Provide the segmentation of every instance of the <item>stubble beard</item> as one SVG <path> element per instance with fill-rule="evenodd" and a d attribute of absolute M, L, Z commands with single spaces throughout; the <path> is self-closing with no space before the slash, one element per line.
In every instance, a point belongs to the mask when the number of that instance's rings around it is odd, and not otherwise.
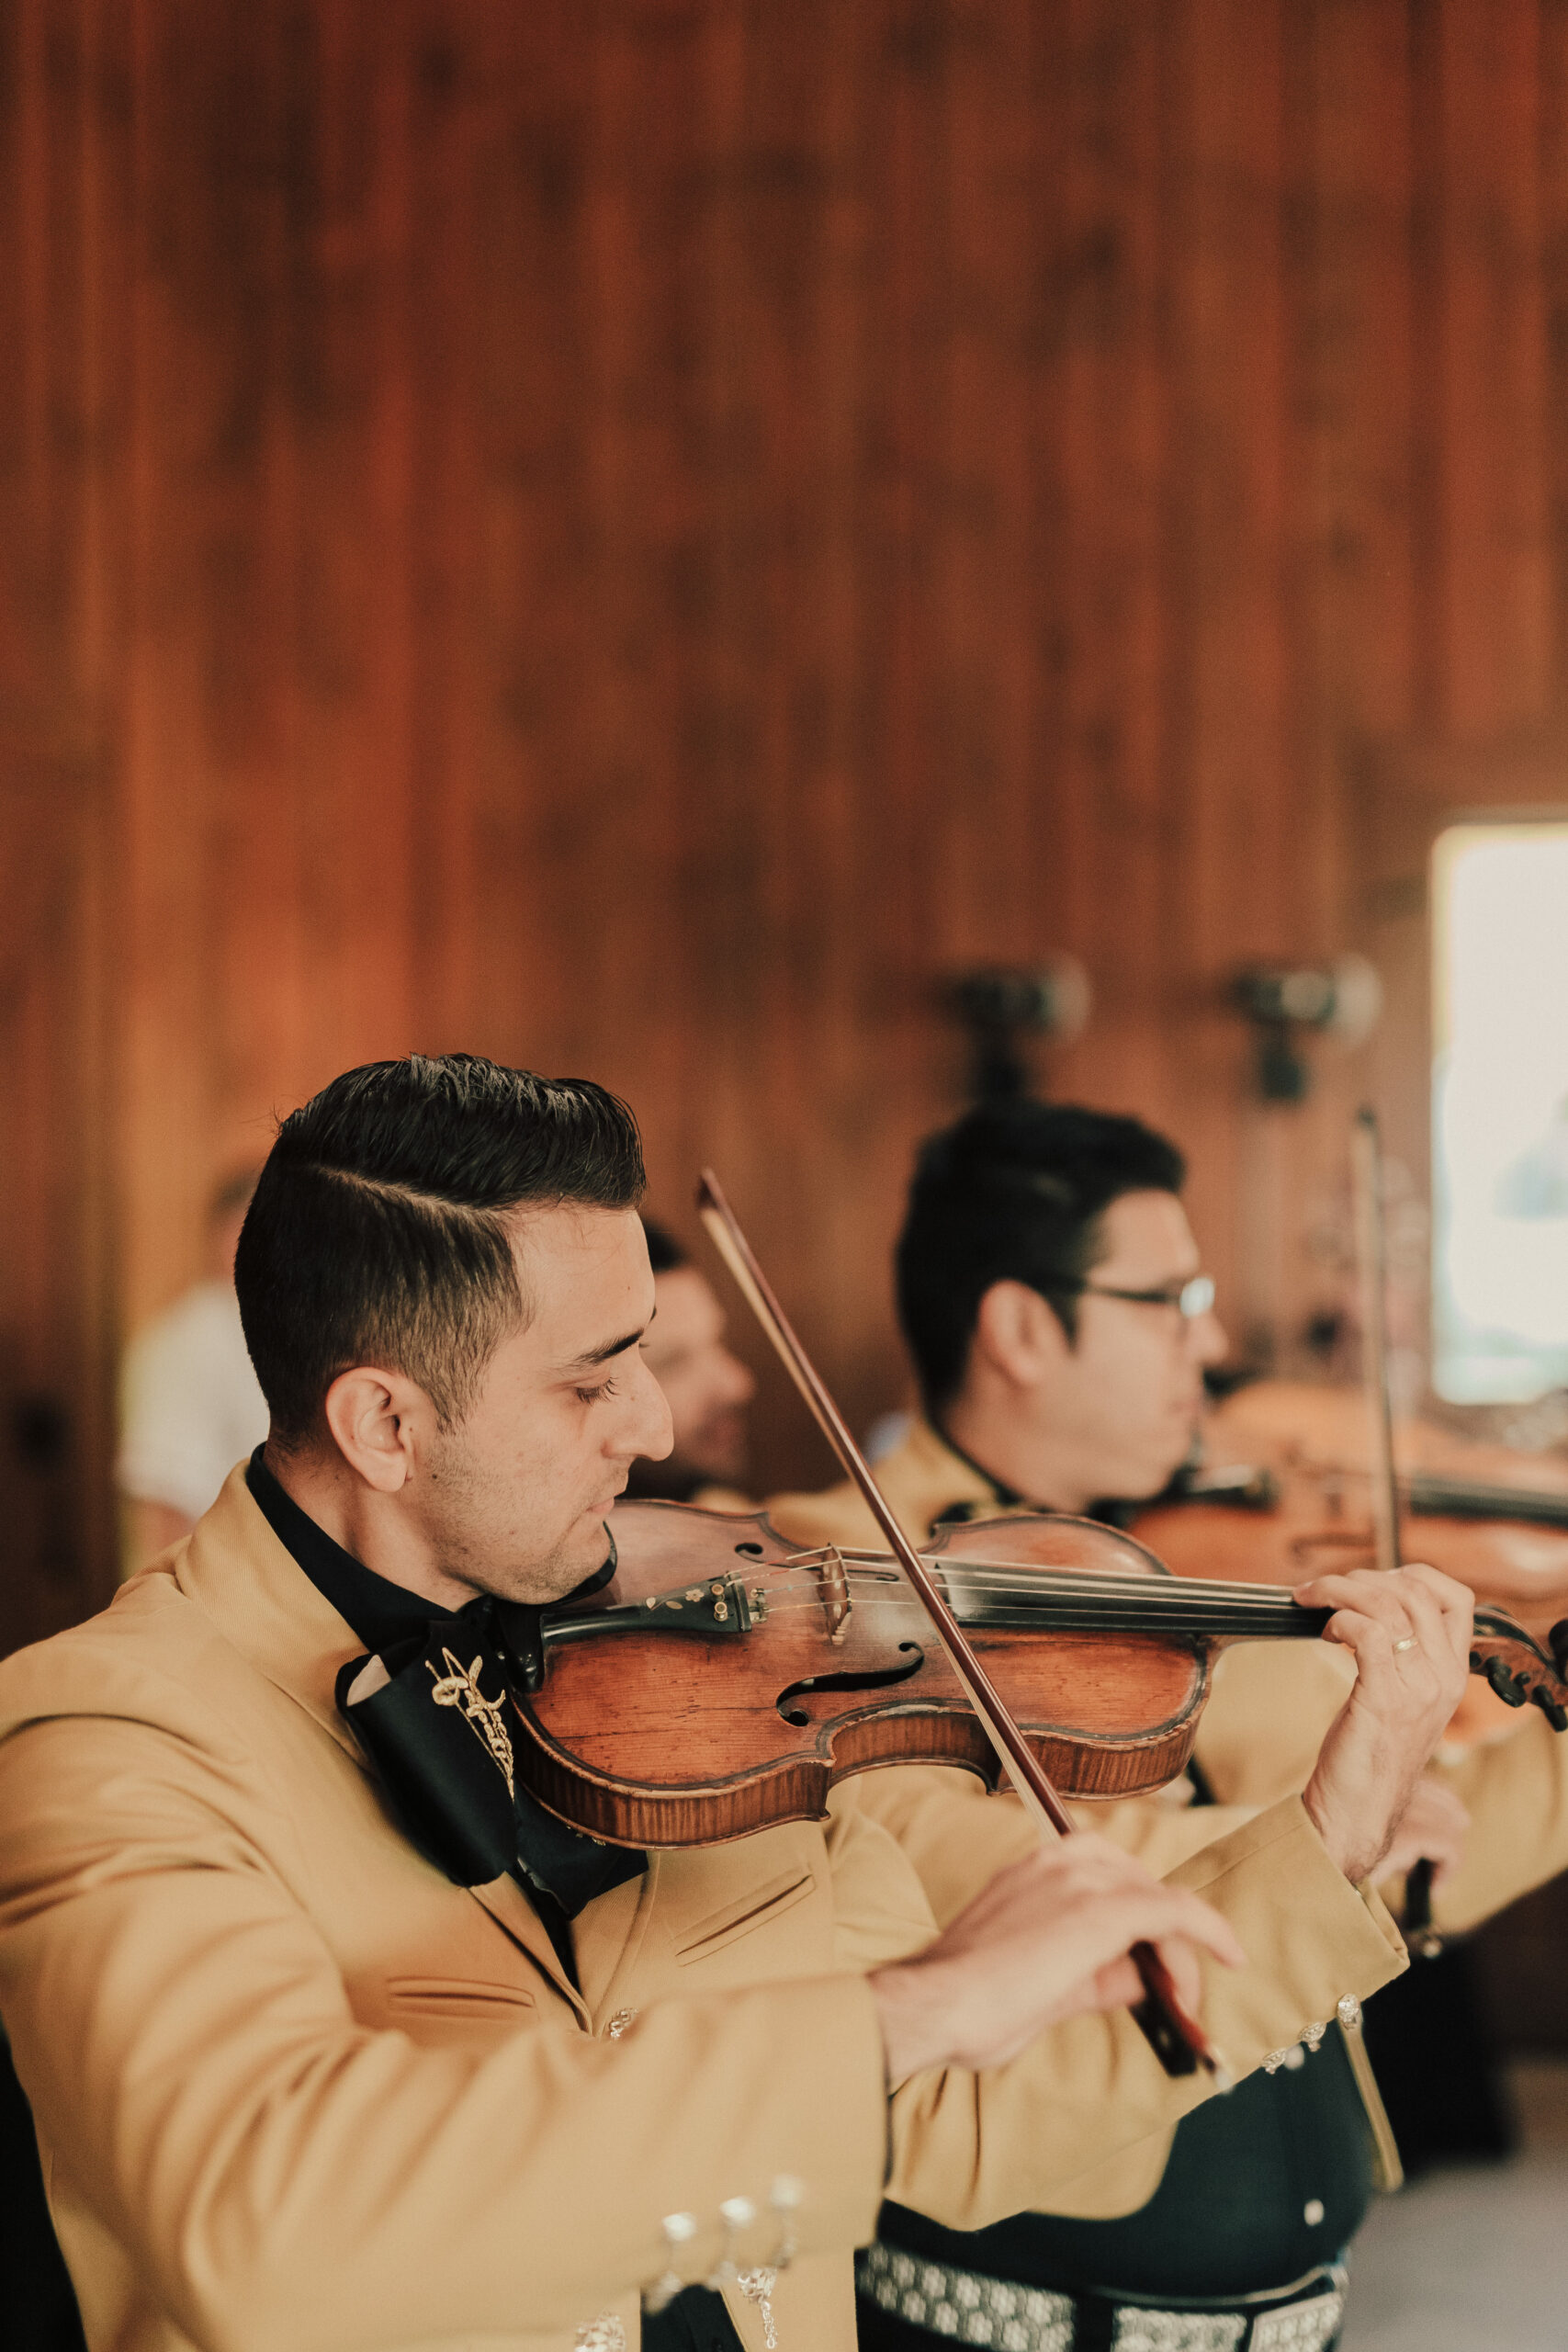
<path fill-rule="evenodd" d="M 543 1553 L 530 1553 L 521 1525 L 515 1487 L 489 1469 L 457 1431 L 443 1438 L 431 1462 L 430 1485 L 438 1502 L 429 1532 L 446 1573 L 479 1592 L 509 1602 L 537 1606 L 563 1599 L 603 1564 L 610 1550 L 607 1534 L 592 1541 L 564 1539 Z"/>

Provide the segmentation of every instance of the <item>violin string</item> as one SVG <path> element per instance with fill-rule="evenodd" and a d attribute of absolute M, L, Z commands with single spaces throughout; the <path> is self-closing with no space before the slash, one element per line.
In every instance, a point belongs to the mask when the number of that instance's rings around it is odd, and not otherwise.
<path fill-rule="evenodd" d="M 1290 1597 L 1292 1587 L 1256 1584 L 1245 1579 L 1209 1579 L 1078 1570 L 1041 1563 L 1018 1568 L 1000 1563 L 955 1559 L 931 1562 L 939 1575 L 953 1576 L 956 1589 L 1008 1589 L 1026 1591 L 1046 1582 L 1057 1589 L 1074 1581 L 1087 1590 L 1123 1589 L 1142 1597 L 1179 1591 L 1213 1597 L 1258 1594 Z M 821 1568 L 812 1557 L 737 1571 L 751 1585 L 804 1577 L 818 1584 Z M 893 1565 L 876 1567 L 853 1565 L 852 1555 L 841 1555 L 846 1581 L 896 1584 L 903 1581 Z"/>
<path fill-rule="evenodd" d="M 1045 1623 L 1059 1615 L 1091 1616 L 1096 1623 L 1156 1630 L 1162 1626 L 1209 1627 L 1220 1630 L 1229 1623 L 1264 1622 L 1315 1625 L 1320 1613 L 1299 1608 L 1286 1599 L 1266 1609 L 1254 1605 L 1173 1604 L 1153 1614 L 1127 1597 L 1078 1594 L 1036 1594 L 1021 1596 L 1026 1621 Z M 856 1597 L 852 1604 L 854 1612 L 890 1608 L 908 1614 L 915 1606 L 908 1596 L 892 1592 Z M 769 1613 L 821 1611 L 824 1597 L 817 1595 L 766 1600 Z M 962 1616 L 968 1593 L 958 1593 L 952 1597 Z"/>
<path fill-rule="evenodd" d="M 1064 1615 L 1079 1621 L 1062 1624 L 1060 1630 L 1218 1635 L 1268 1623 L 1282 1637 L 1310 1637 L 1316 1630 L 1310 1622 L 1318 1612 L 1298 1607 L 1287 1594 L 1277 1601 L 1265 1604 L 1236 1595 L 1235 1588 L 1220 1588 L 1233 1596 L 1233 1602 L 1181 1612 L 1182 1593 L 1161 1596 L 1171 1605 L 1153 1620 L 1139 1601 L 1126 1596 L 1123 1610 L 1111 1608 L 1103 1595 L 1088 1589 L 1070 1595 L 1046 1594 L 1037 1588 L 1022 1596 L 1034 1603 L 1028 1615 L 1043 1629 Z M 1545 1662 L 1545 1654 L 1529 1634 L 1494 1612 L 1483 1612 L 1476 1621 L 1475 1638 L 1521 1642 Z M 907 1621 L 925 1625 L 924 1616 L 910 1595 L 890 1590 L 855 1600 L 854 1612 L 891 1609 Z M 768 1615 L 818 1612 L 824 1604 L 820 1589 L 796 1599 L 767 1600 Z M 1092 1603 L 1092 1622 L 1085 1623 L 1072 1602 Z M 976 1631 L 985 1632 L 985 1619 L 966 1620 Z M 961 1611 L 965 1593 L 955 1595 Z M 1053 1607 L 1053 1601 L 1068 1603 L 1066 1608 Z"/>
<path fill-rule="evenodd" d="M 1255 1584 L 1248 1580 L 1166 1577 L 1134 1570 L 1128 1573 L 1076 1569 L 1045 1562 L 1019 1565 L 953 1555 L 944 1558 L 937 1555 L 928 1562 L 936 1573 L 953 1575 L 965 1585 L 984 1577 L 1022 1588 L 1046 1577 L 1055 1582 L 1075 1576 L 1097 1587 L 1121 1586 L 1145 1592 L 1173 1589 L 1217 1594 L 1264 1591 L 1289 1593 L 1291 1587 Z M 877 1555 L 843 1552 L 840 1555 L 850 1580 L 865 1576 L 891 1582 L 897 1575 L 891 1563 L 882 1564 Z M 817 1574 L 813 1555 L 778 1565 L 784 1573 Z"/>
<path fill-rule="evenodd" d="M 1119 1596 L 1138 1609 L 1157 1611 L 1201 1602 L 1215 1606 L 1273 1609 L 1293 1601 L 1292 1589 L 1217 1580 L 1141 1577 L 1123 1578 L 1109 1575 L 1061 1572 L 1043 1569 L 957 1574 L 949 1588 L 956 1597 L 974 1594 L 1012 1594 L 1033 1600 L 1047 1595 L 1069 1595 L 1100 1600 Z M 780 1567 L 758 1577 L 746 1576 L 742 1580 L 751 1589 L 768 1592 L 786 1586 L 806 1589 L 818 1601 L 833 1586 L 824 1582 L 815 1567 Z M 891 1573 L 847 1569 L 845 1583 L 857 1590 L 878 1586 L 897 1589 L 902 1580 Z"/>
<path fill-rule="evenodd" d="M 1017 1569 L 978 1563 L 968 1568 L 955 1558 L 942 1565 L 958 1572 L 952 1582 L 954 1598 L 1008 1595 L 1026 1600 L 1044 1616 L 1048 1598 L 1083 1600 L 1102 1611 L 1112 1596 L 1125 1600 L 1135 1617 L 1170 1619 L 1200 1603 L 1227 1616 L 1260 1617 L 1296 1608 L 1292 1589 L 1226 1580 L 1055 1570 L 1045 1566 Z M 784 1588 L 803 1591 L 802 1607 L 822 1606 L 824 1588 L 818 1567 L 785 1562 L 759 1566 L 759 1574 L 746 1576 L 748 1585 L 770 1597 Z M 858 1588 L 882 1587 L 892 1596 L 902 1583 L 893 1567 L 862 1568 L 845 1566 L 846 1582 Z M 1500 1611 L 1480 1611 L 1476 1631 L 1517 1640 L 1520 1631 Z M 860 1607 L 873 1604 L 863 1589 L 857 1597 Z"/>
<path fill-rule="evenodd" d="M 1308 1639 L 1317 1633 L 1305 1611 L 1300 1623 L 1293 1618 L 1239 1618 L 1230 1622 L 1203 1613 L 1189 1620 L 1169 1617 L 1154 1626 L 1145 1619 L 1114 1611 L 1086 1611 L 1082 1609 L 1047 1609 L 1037 1617 L 1010 1623 L 1008 1633 L 1026 1633 L 1035 1622 L 1043 1634 L 1054 1625 L 1062 1633 L 1144 1633 L 1153 1639 L 1172 1634 L 1223 1634 L 1267 1624 L 1278 1632 Z M 910 1625 L 925 1625 L 914 1603 L 889 1599 L 883 1601 L 858 1601 L 854 1617 L 869 1611 L 888 1612 Z M 778 1601 L 769 1605 L 769 1623 L 778 1616 L 814 1616 L 812 1601 Z M 976 1633 L 985 1633 L 985 1615 L 973 1618 L 959 1611 L 959 1623 Z"/>
<path fill-rule="evenodd" d="M 946 1589 L 954 1604 L 969 1600 L 1013 1600 L 1046 1610 L 1052 1601 L 1082 1601 L 1100 1607 L 1119 1601 L 1136 1616 L 1158 1618 L 1201 1610 L 1228 1612 L 1270 1614 L 1298 1606 L 1287 1588 L 1257 1588 L 1252 1593 L 1236 1584 L 1201 1589 L 1179 1585 L 1175 1592 L 1131 1591 L 1107 1578 L 1047 1578 L 1038 1576 L 1011 1583 L 982 1577 L 956 1580 Z M 821 1606 L 831 1590 L 811 1577 L 807 1582 L 751 1586 L 767 1600 L 784 1592 L 802 1592 L 802 1606 Z M 879 1589 L 896 1596 L 894 1578 L 857 1578 L 849 1584 L 849 1596 L 859 1606 L 872 1606 Z"/>
<path fill-rule="evenodd" d="M 1267 1626 L 1280 1638 L 1312 1638 L 1319 1629 L 1311 1622 L 1315 1613 L 1287 1603 L 1272 1613 L 1250 1611 L 1227 1621 L 1221 1612 L 1203 1611 L 1186 1620 L 1176 1614 L 1153 1623 L 1140 1611 L 1097 1608 L 1086 1623 L 1086 1613 L 1068 1607 L 1059 1611 L 1044 1605 L 1030 1618 L 1043 1632 L 1055 1623 L 1062 1632 L 1146 1634 L 1155 1638 L 1184 1634 L 1196 1637 L 1238 1633 Z M 901 1620 L 924 1627 L 926 1621 L 911 1598 L 892 1594 L 856 1602 L 852 1614 L 892 1610 Z M 1537 1643 L 1510 1625 L 1477 1624 L 1477 1640 L 1497 1638 L 1522 1645 L 1545 1663 L 1550 1663 Z M 768 1616 L 817 1613 L 822 1606 L 818 1598 L 768 1602 Z M 982 1635 L 987 1629 L 985 1617 L 965 1618 L 960 1606 L 959 1622 Z M 998 1630 L 1029 1630 L 1016 1623 Z"/>
<path fill-rule="evenodd" d="M 1270 1598 L 1233 1595 L 1224 1599 L 1179 1594 L 1161 1597 L 1153 1607 L 1141 1596 L 1100 1592 L 1088 1587 L 1047 1589 L 987 1588 L 966 1585 L 950 1591 L 950 1600 L 961 1610 L 966 1600 L 1016 1600 L 1032 1613 L 1047 1616 L 1055 1606 L 1088 1607 L 1102 1613 L 1120 1609 L 1129 1620 L 1148 1622 L 1179 1616 L 1275 1616 L 1294 1611 L 1305 1617 L 1325 1614 L 1299 1606 L 1286 1593 Z M 769 1593 L 761 1596 L 769 1608 L 822 1608 L 829 1597 L 819 1590 L 777 1598 Z M 856 1609 L 891 1604 L 905 1605 L 908 1596 L 889 1589 L 852 1594 L 852 1602 Z"/>

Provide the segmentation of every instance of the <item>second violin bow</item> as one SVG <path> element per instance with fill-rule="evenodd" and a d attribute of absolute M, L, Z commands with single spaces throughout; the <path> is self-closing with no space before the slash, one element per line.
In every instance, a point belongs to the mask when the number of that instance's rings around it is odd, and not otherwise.
<path fill-rule="evenodd" d="M 1371 1492 L 1376 1563 L 1378 1569 L 1396 1568 L 1401 1559 L 1400 1505 L 1393 1447 L 1387 1316 L 1387 1255 L 1382 1155 L 1377 1113 L 1365 1106 L 1357 1114 L 1352 1131 L 1352 1171 L 1361 1304 L 1363 1385 L 1371 1439 Z M 1420 1859 L 1407 1873 L 1402 1932 L 1411 1951 L 1423 1959 L 1436 1957 L 1442 1939 L 1433 1925 L 1432 1900 L 1433 1864 Z"/>

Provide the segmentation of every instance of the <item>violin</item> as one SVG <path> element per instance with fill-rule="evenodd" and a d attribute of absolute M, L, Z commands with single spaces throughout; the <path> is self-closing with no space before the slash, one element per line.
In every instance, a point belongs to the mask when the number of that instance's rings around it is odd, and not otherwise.
<path fill-rule="evenodd" d="M 1371 1564 L 1375 1539 L 1359 1398 L 1350 1392 L 1266 1381 L 1242 1392 L 1214 1415 L 1209 1437 L 1210 1464 L 1184 1476 L 1178 1495 L 1161 1498 L 1134 1515 L 1131 1527 L 1179 1574 L 1297 1581 L 1332 1567 Z M 1488 1600 L 1507 1604 L 1530 1630 L 1544 1634 L 1568 1605 L 1568 1467 L 1507 1448 L 1478 1444 L 1417 1421 L 1397 1430 L 1398 1450 L 1409 1465 L 1397 1481 L 1407 1556 L 1423 1558 Z"/>
<path fill-rule="evenodd" d="M 646 1848 L 719 1842 L 786 1820 L 821 1817 L 832 1784 L 862 1770 L 903 1762 L 964 1766 L 995 1785 L 1001 1772 L 964 1687 L 891 1554 L 836 1547 L 805 1553 L 788 1545 L 762 1513 L 740 1518 L 665 1502 L 631 1502 L 614 1510 L 615 1577 L 591 1599 L 543 1611 L 513 1745 L 519 1776 L 553 1813 L 605 1841 Z M 1143 1544 L 1093 1521 L 1022 1514 L 938 1531 L 920 1555 L 1034 1757 L 1065 1794 L 1100 1797 L 1152 1792 L 1179 1775 L 1190 1756 L 1218 1650 L 1237 1638 L 1318 1638 L 1330 1612 L 1300 1607 L 1286 1589 L 1173 1577 Z M 1500 1610 L 1479 1610 L 1471 1667 L 1516 1704 L 1534 1702 L 1560 1731 L 1568 1724 L 1568 1621 L 1543 1647 Z"/>
<path fill-rule="evenodd" d="M 1467 1439 L 1417 1420 L 1394 1428 L 1389 1399 L 1386 1335 L 1386 1270 L 1376 1119 L 1364 1111 L 1354 1125 L 1352 1152 L 1366 1363 L 1362 1393 L 1269 1381 L 1244 1390 L 1215 1416 L 1210 1437 L 1265 1457 L 1201 1469 L 1184 1476 L 1179 1498 L 1161 1498 L 1131 1522 L 1180 1576 L 1301 1580 L 1334 1567 L 1393 1565 L 1398 1557 L 1420 1558 L 1468 1586 L 1483 1603 L 1510 1602 L 1527 1632 L 1550 1641 L 1568 1599 L 1568 1464 Z M 1447 1743 L 1461 1747 L 1496 1737 L 1512 1727 L 1508 1710 L 1524 1703 L 1517 1684 L 1504 1675 L 1487 1686 L 1472 1684 L 1447 1729 Z M 1417 1864 L 1408 1887 L 1413 1949 L 1429 1951 L 1429 1868 Z M 1410 1469 L 1395 1473 L 1395 1442 Z"/>

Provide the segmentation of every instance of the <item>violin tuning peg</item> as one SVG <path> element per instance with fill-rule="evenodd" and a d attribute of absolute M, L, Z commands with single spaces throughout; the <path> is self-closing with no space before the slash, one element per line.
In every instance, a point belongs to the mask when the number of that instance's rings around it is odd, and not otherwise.
<path fill-rule="evenodd" d="M 1554 1732 L 1561 1733 L 1568 1729 L 1568 1711 L 1543 1685 L 1536 1685 L 1531 1694 L 1535 1702 L 1549 1723 Z"/>
<path fill-rule="evenodd" d="M 1548 1635 L 1548 1645 L 1560 1675 L 1568 1678 L 1568 1618 L 1560 1621 L 1551 1627 Z"/>

